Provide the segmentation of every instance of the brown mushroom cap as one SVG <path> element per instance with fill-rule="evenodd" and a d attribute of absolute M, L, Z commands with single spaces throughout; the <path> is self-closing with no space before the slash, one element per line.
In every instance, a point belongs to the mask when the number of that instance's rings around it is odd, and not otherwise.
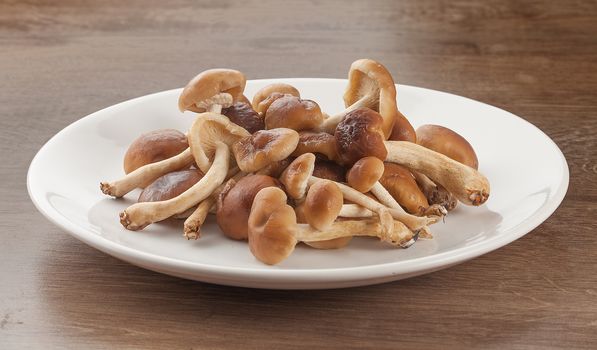
<path fill-rule="evenodd" d="M 379 158 L 368 156 L 370 157 L 365 157 L 357 161 L 347 173 L 347 181 L 350 186 L 360 192 L 364 193 L 370 191 L 371 189 L 384 173 L 384 164 Z"/>
<path fill-rule="evenodd" d="M 412 214 L 418 214 L 429 206 L 428 202 L 424 193 L 420 190 L 412 173 L 406 168 L 397 164 L 387 162 L 383 164 L 385 168 L 382 176 L 379 181 L 396 200 L 408 212 Z"/>
<path fill-rule="evenodd" d="M 323 120 L 323 116 L 319 105 L 313 101 L 309 100 L 303 100 L 295 96 L 284 96 L 275 100 L 266 111 L 264 120 L 266 129 L 285 127 L 298 131 L 307 130 L 313 130 L 317 128 Z"/>
<path fill-rule="evenodd" d="M 335 137 L 333 135 L 323 132 L 300 131 L 299 134 L 299 141 L 295 150 L 291 155 L 295 157 L 305 153 L 317 153 L 325 156 L 329 160 L 334 160 L 338 158 L 338 153 L 336 147 Z"/>
<path fill-rule="evenodd" d="M 293 130 L 285 128 L 276 128 L 278 129 L 260 130 L 251 135 L 244 138 L 233 144 L 232 149 L 238 165 L 241 170 L 245 172 L 254 172 L 274 162 L 280 161 L 288 157 L 294 150 L 298 142 L 299 137 L 297 132 Z"/>
<path fill-rule="evenodd" d="M 176 197 L 194 185 L 203 177 L 203 173 L 199 170 L 195 169 L 189 169 L 168 173 L 158 178 L 144 189 L 140 194 L 138 198 L 138 202 L 149 202 L 164 201 Z"/>
<path fill-rule="evenodd" d="M 283 172 L 279 179 L 284 186 L 289 196 L 294 199 L 298 200 L 302 200 L 306 193 L 309 179 L 312 175 L 315 163 L 315 156 L 311 153 L 306 153 L 296 158 Z"/>
<path fill-rule="evenodd" d="M 316 160 L 312 176 L 337 182 L 346 182 L 346 169 L 340 165 L 336 163 L 329 161 L 321 159 L 316 159 Z"/>
<path fill-rule="evenodd" d="M 197 107 L 197 103 L 208 100 L 221 93 L 227 93 L 232 96 L 233 102 L 242 98 L 246 83 L 246 79 L 243 73 L 236 70 L 228 69 L 211 69 L 202 72 L 193 78 L 186 86 L 179 97 L 178 104 L 180 111 L 188 110 L 199 113 L 206 112 L 204 108 Z"/>
<path fill-rule="evenodd" d="M 262 189 L 268 187 L 280 187 L 279 181 L 267 175 L 248 175 L 237 181 L 235 185 L 223 192 L 219 195 L 217 203 L 216 216 L 217 223 L 224 234 L 228 237 L 237 240 L 243 240 L 248 238 L 248 221 L 253 201 L 258 192 Z"/>
<path fill-rule="evenodd" d="M 226 116 L 234 123 L 246 129 L 250 133 L 252 134 L 259 130 L 265 129 L 264 122 L 260 115 L 250 106 L 252 105 L 242 102 L 236 102 L 231 106 L 227 108 L 222 109 L 222 114 Z"/>
<path fill-rule="evenodd" d="M 250 250 L 257 259 L 267 264 L 273 265 L 282 261 L 288 257 L 292 252 L 297 243 L 297 241 L 294 234 L 297 226 L 295 213 L 293 208 L 286 204 L 287 199 L 286 194 L 281 189 L 274 187 L 269 187 L 260 190 L 255 197 L 252 206 L 248 222 L 248 238 Z"/>
<path fill-rule="evenodd" d="M 385 141 L 390 135 L 395 122 L 398 117 L 398 112 L 396 104 L 396 91 L 394 82 L 392 77 L 388 70 L 381 64 L 371 59 L 360 59 L 352 62 L 349 72 L 349 83 L 345 92 L 344 97 L 345 106 L 349 107 L 358 103 L 359 107 L 368 107 L 379 113 L 382 117 L 383 122 L 381 126 Z"/>
<path fill-rule="evenodd" d="M 274 83 L 266 86 L 257 91 L 254 96 L 252 102 L 252 106 L 258 113 L 263 114 L 266 112 L 269 106 L 276 99 L 285 95 L 295 96 L 300 98 L 300 94 L 298 90 L 292 86 L 288 84 L 282 83 Z"/>
<path fill-rule="evenodd" d="M 174 129 L 162 129 L 145 133 L 141 135 L 131 143 L 125 154 L 123 164 L 125 173 L 128 174 L 138 168 L 147 164 L 153 163 L 170 158 L 182 152 L 188 147 L 187 138 L 182 132 Z"/>
<path fill-rule="evenodd" d="M 384 161 L 387 155 L 382 128 L 383 119 L 378 113 L 368 108 L 358 108 L 348 113 L 342 121 L 337 125 L 335 133 L 336 144 L 340 161 L 346 165 L 351 165 L 360 159 L 369 156 L 374 156 Z"/>
<path fill-rule="evenodd" d="M 450 158 L 478 170 L 478 159 L 473 148 L 466 139 L 451 129 L 438 125 L 432 125 L 423 125 L 416 130 L 417 139 L 417 143 L 422 146 L 445 155 Z"/>
<path fill-rule="evenodd" d="M 322 180 L 316 182 L 310 186 L 305 199 L 303 211 L 306 222 L 311 226 L 321 231 L 327 230 L 336 219 L 343 205 L 343 196 L 341 190 L 334 182 L 326 180 Z"/>

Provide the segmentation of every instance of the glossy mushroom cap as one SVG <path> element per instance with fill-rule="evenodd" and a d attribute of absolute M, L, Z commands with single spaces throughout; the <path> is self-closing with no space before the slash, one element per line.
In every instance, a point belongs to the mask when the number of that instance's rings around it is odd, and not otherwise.
<path fill-rule="evenodd" d="M 437 125 L 423 125 L 416 130 L 417 138 L 417 143 L 422 146 L 435 151 L 441 153 L 450 158 L 478 170 L 478 159 L 474 150 L 470 143 L 463 137 L 451 129 Z"/>
<path fill-rule="evenodd" d="M 370 157 L 365 157 L 357 161 L 347 173 L 347 181 L 350 186 L 356 190 L 363 193 L 370 191 L 371 189 L 384 173 L 384 164 L 379 158 L 368 156 Z"/>
<path fill-rule="evenodd" d="M 245 172 L 253 172 L 263 168 L 270 164 L 287 158 L 294 150 L 298 142 L 299 137 L 297 132 L 293 130 L 285 128 L 276 128 L 278 129 L 260 130 L 249 136 L 242 138 L 232 145 L 232 149 L 237 163 L 240 169 Z"/>
<path fill-rule="evenodd" d="M 131 172 L 144 165 L 170 158 L 184 151 L 188 146 L 187 137 L 180 131 L 173 129 L 162 129 L 145 133 L 141 135 L 131 143 L 124 157 L 123 167 L 126 174 Z"/>
<path fill-rule="evenodd" d="M 233 123 L 225 116 L 216 113 L 206 112 L 197 117 L 192 125 L 191 130 L 196 130 L 198 135 L 189 135 L 189 144 L 198 167 L 205 173 L 209 170 L 212 161 L 214 156 L 216 146 L 216 142 L 222 142 L 229 146 L 235 143 L 241 139 L 250 136 L 247 130 Z"/>
<path fill-rule="evenodd" d="M 351 165 L 360 159 L 369 156 L 377 157 L 381 160 L 386 160 L 387 152 L 384 142 L 385 140 L 382 129 L 383 119 L 378 113 L 368 108 L 358 108 L 348 113 L 342 121 L 337 126 L 334 134 L 340 162 L 346 165 Z"/>
<path fill-rule="evenodd" d="M 360 59 L 352 62 L 349 72 L 349 83 L 344 95 L 344 101 L 347 108 L 356 104 L 359 107 L 367 107 L 372 109 L 379 113 L 383 118 L 382 129 L 384 136 L 384 140 L 388 138 L 392 132 L 395 121 L 400 117 L 405 118 L 398 111 L 396 103 L 396 90 L 393 78 L 389 72 L 382 64 L 370 59 Z"/>
<path fill-rule="evenodd" d="M 292 129 L 298 131 L 309 130 L 313 130 L 319 127 L 323 120 L 323 116 L 320 107 L 314 101 L 308 100 L 303 100 L 298 97 L 292 96 L 284 96 L 275 100 L 266 111 L 264 120 L 266 129 L 278 128 L 283 127 Z"/>
<path fill-rule="evenodd" d="M 338 216 L 343 204 L 343 195 L 340 189 L 334 182 L 327 180 L 320 180 L 311 185 L 307 193 L 303 207 L 304 218 L 309 225 L 321 231 L 325 230 L 331 226 Z"/>
<path fill-rule="evenodd" d="M 306 153 L 296 158 L 283 172 L 279 179 L 284 186 L 289 196 L 296 200 L 302 200 L 305 196 L 307 189 L 309 179 L 313 173 L 315 162 L 315 156 L 311 153 Z"/>
<path fill-rule="evenodd" d="M 259 130 L 265 129 L 263 118 L 250 106 L 252 105 L 242 102 L 236 102 L 231 106 L 227 108 L 222 109 L 222 114 L 228 117 L 230 121 L 246 129 L 250 133 L 252 134 Z"/>
<path fill-rule="evenodd" d="M 338 157 L 338 153 L 336 147 L 335 139 L 333 135 L 323 132 L 300 131 L 299 134 L 299 141 L 295 151 L 291 154 L 295 157 L 305 153 L 317 153 L 323 155 L 329 160 L 336 160 Z"/>
<path fill-rule="evenodd" d="M 328 161 L 321 159 L 316 159 L 314 170 L 312 175 L 322 179 L 326 179 L 337 182 L 346 182 L 346 169 L 340 165 L 334 162 Z"/>
<path fill-rule="evenodd" d="M 168 173 L 158 178 L 144 189 L 140 194 L 138 198 L 138 202 L 149 202 L 164 201 L 176 197 L 184 192 L 198 182 L 203 177 L 203 173 L 196 169 L 189 169 Z"/>
<path fill-rule="evenodd" d="M 259 114 L 263 115 L 267 110 L 273 101 L 281 97 L 286 95 L 295 96 L 300 98 L 300 94 L 298 90 L 292 86 L 288 84 L 282 83 L 275 83 L 266 86 L 257 91 L 254 96 L 252 102 L 253 107 Z"/>
<path fill-rule="evenodd" d="M 411 214 L 419 214 L 423 210 L 429 207 L 429 204 L 425 195 L 419 188 L 413 175 L 408 169 L 398 164 L 386 162 L 384 165 L 384 171 L 382 176 L 379 181 L 404 209 Z"/>
<path fill-rule="evenodd" d="M 228 69 L 211 69 L 202 72 L 193 78 L 186 86 L 179 97 L 178 105 L 181 112 L 187 110 L 200 113 L 205 111 L 205 108 L 198 107 L 197 105 L 204 101 L 207 101 L 222 93 L 226 93 L 231 95 L 233 102 L 243 98 L 243 93 L 246 83 L 246 79 L 243 73 L 236 70 Z"/>
<path fill-rule="evenodd" d="M 269 176 L 263 175 L 249 175 L 242 178 L 233 186 L 220 193 L 217 203 L 216 216 L 217 223 L 224 234 L 228 237 L 237 240 L 243 240 L 248 238 L 248 221 L 254 199 L 257 194 L 261 189 L 269 187 L 280 187 L 280 183 L 275 179 Z"/>
<path fill-rule="evenodd" d="M 274 187 L 269 187 L 260 190 L 255 197 L 253 203 L 248 221 L 248 238 L 250 250 L 257 259 L 267 264 L 274 265 L 286 259 L 292 252 L 297 242 L 294 234 L 297 226 L 295 213 L 292 207 L 286 204 L 287 199 L 286 194 L 281 189 Z"/>

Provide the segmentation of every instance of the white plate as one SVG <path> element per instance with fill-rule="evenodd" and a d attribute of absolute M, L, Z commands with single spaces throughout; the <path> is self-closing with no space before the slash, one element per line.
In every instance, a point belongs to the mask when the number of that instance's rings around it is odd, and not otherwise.
<path fill-rule="evenodd" d="M 35 205 L 48 219 L 80 240 L 104 252 L 144 268 L 189 279 L 227 285 L 262 288 L 293 289 L 335 288 L 373 284 L 397 280 L 449 267 L 501 247 L 526 234 L 550 216 L 562 201 L 567 189 L 569 177 L 566 159 L 552 140 L 531 124 L 506 111 L 462 97 L 426 89 L 400 85 L 397 90 L 399 107 L 415 127 L 429 123 L 444 125 L 463 135 L 474 146 L 480 161 L 480 169 L 491 181 L 491 194 L 487 203 L 479 208 L 460 205 L 446 217 L 445 222 L 433 225 L 434 240 L 420 240 L 409 249 L 396 249 L 372 239 L 354 239 L 347 248 L 333 251 L 321 251 L 300 245 L 287 260 L 277 266 L 265 266 L 252 256 L 246 243 L 229 240 L 222 236 L 213 222 L 203 229 L 203 237 L 196 241 L 188 241 L 182 238 L 182 221 L 154 224 L 139 232 L 126 231 L 119 223 L 118 213 L 134 202 L 140 192 L 136 191 L 119 200 L 107 198 L 99 190 L 99 181 L 121 178 L 123 156 L 130 142 L 143 132 L 161 128 L 187 129 L 193 118 L 192 113 L 181 114 L 177 109 L 178 89 L 145 96 L 115 105 L 92 114 L 65 128 L 44 145 L 33 160 L 28 173 L 28 191 Z M 303 97 L 317 101 L 324 111 L 332 114 L 343 109 L 342 95 L 347 81 L 332 79 L 251 80 L 247 83 L 246 94 L 249 98 L 260 87 L 278 81 L 290 83 L 299 89 Z"/>

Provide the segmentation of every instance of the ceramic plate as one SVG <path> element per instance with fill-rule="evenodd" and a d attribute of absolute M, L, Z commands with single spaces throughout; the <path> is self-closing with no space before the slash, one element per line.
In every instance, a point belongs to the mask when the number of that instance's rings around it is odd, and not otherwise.
<path fill-rule="evenodd" d="M 119 223 L 118 213 L 134 202 L 140 192 L 136 191 L 119 200 L 108 198 L 99 191 L 99 181 L 117 179 L 123 175 L 122 160 L 128 145 L 141 133 L 160 128 L 175 128 L 185 132 L 193 119 L 194 113 L 180 113 L 177 108 L 179 89 L 161 92 L 127 101 L 96 112 L 66 127 L 43 146 L 31 163 L 28 175 L 28 192 L 40 212 L 51 221 L 80 240 L 106 253 L 144 268 L 179 277 L 219 284 L 260 288 L 293 289 L 335 288 L 373 284 L 397 280 L 442 269 L 481 255 L 503 246 L 528 233 L 551 215 L 561 202 L 567 190 L 569 175 L 565 158 L 553 141 L 535 126 L 506 111 L 459 96 L 421 88 L 399 85 L 398 90 L 398 105 L 414 126 L 431 123 L 449 127 L 464 136 L 475 147 L 480 163 L 480 169 L 491 181 L 491 194 L 487 203 L 480 207 L 467 207 L 461 204 L 445 218 L 445 222 L 432 226 L 434 240 L 420 240 L 409 249 L 396 249 L 373 239 L 355 238 L 347 248 L 330 251 L 322 251 L 299 245 L 289 258 L 277 266 L 265 266 L 252 256 L 246 243 L 229 240 L 222 235 L 213 221 L 202 229 L 202 239 L 187 242 L 182 236 L 182 221 L 168 221 L 151 225 L 142 231 L 134 232 L 125 230 Z M 342 95 L 347 80 L 325 79 L 282 79 L 248 81 L 245 94 L 250 98 L 260 87 L 279 81 L 290 83 L 299 89 L 303 97 L 317 101 L 325 112 L 332 114 L 343 109 Z"/>

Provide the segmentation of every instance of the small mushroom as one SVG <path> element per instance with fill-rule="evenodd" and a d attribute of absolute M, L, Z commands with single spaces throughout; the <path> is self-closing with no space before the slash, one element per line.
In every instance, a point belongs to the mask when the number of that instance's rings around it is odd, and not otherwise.
<path fill-rule="evenodd" d="M 160 177 L 153 182 L 142 191 L 139 196 L 137 202 L 151 202 L 167 200 L 176 197 L 194 185 L 203 177 L 203 173 L 196 169 L 189 169 L 169 173 Z"/>
<path fill-rule="evenodd" d="M 253 98 L 252 103 L 254 110 L 258 112 L 262 117 L 273 102 L 277 99 L 286 95 L 295 96 L 300 98 L 300 94 L 298 90 L 292 86 L 288 84 L 282 83 L 273 83 L 262 88 L 256 92 Z"/>
<path fill-rule="evenodd" d="M 303 211 L 306 222 L 313 227 L 319 230 L 323 231 L 329 228 L 336 219 L 343 205 L 343 197 L 342 193 L 338 187 L 334 182 L 326 180 L 321 180 L 310 186 L 303 204 Z"/>
<path fill-rule="evenodd" d="M 228 117 L 230 121 L 246 129 L 250 133 L 252 134 L 259 130 L 265 129 L 263 118 L 251 107 L 251 105 L 244 102 L 236 102 L 229 107 L 222 109 L 222 114 Z"/>
<path fill-rule="evenodd" d="M 183 152 L 188 146 L 186 135 L 179 131 L 174 129 L 161 129 L 148 132 L 141 135 L 131 143 L 124 156 L 123 167 L 126 175 L 142 166 L 148 164 L 153 163 L 170 158 Z"/>
<path fill-rule="evenodd" d="M 292 154 L 292 156 L 297 157 L 306 153 L 317 153 L 323 155 L 329 160 L 335 161 L 338 157 L 338 152 L 337 154 L 335 139 L 333 135 L 323 132 L 300 131 L 299 134 L 299 139 L 298 144 L 295 150 Z"/>
<path fill-rule="evenodd" d="M 307 192 L 309 180 L 313 172 L 315 164 L 315 156 L 311 153 L 306 153 L 296 158 L 282 173 L 279 179 L 289 196 L 298 202 L 302 202 Z"/>
<path fill-rule="evenodd" d="M 211 69 L 202 72 L 193 78 L 186 86 L 179 97 L 178 105 L 181 112 L 187 110 L 199 113 L 208 111 L 218 113 L 224 108 L 231 106 L 233 102 L 244 99 L 243 93 L 246 83 L 246 78 L 241 72 L 230 69 Z"/>
<path fill-rule="evenodd" d="M 392 77 L 388 70 L 381 64 L 371 59 L 360 59 L 353 62 L 349 71 L 349 80 L 347 88 L 344 95 L 344 100 L 346 109 L 342 112 L 325 120 L 321 126 L 321 130 L 331 133 L 335 132 L 336 127 L 348 113 L 358 108 L 367 107 L 376 111 L 382 116 L 382 122 L 381 129 L 384 140 L 388 139 L 393 132 L 393 128 L 396 123 L 400 126 L 401 140 L 406 139 L 414 142 L 415 138 L 415 134 L 414 130 L 406 118 L 398 111 L 396 103 L 396 88 Z"/>
<path fill-rule="evenodd" d="M 268 187 L 280 187 L 280 183 L 274 178 L 264 175 L 249 175 L 239 179 L 234 185 L 223 190 L 218 197 L 216 211 L 216 220 L 222 232 L 228 237 L 237 240 L 246 240 L 248 236 L 248 220 L 251 209 L 251 206 L 256 195 L 261 189 Z"/>
<path fill-rule="evenodd" d="M 296 131 L 311 130 L 317 129 L 323 121 L 323 116 L 320 107 L 314 101 L 301 99 L 299 97 L 286 95 L 273 101 L 265 113 L 264 120 L 266 129 L 281 128 L 289 128 Z"/>
<path fill-rule="evenodd" d="M 347 173 L 347 181 L 350 186 L 360 192 L 364 193 L 370 191 L 372 188 L 378 181 L 384 173 L 384 165 L 382 161 L 375 157 L 370 156 L 362 158 L 355 163 Z"/>
<path fill-rule="evenodd" d="M 346 162 L 354 161 L 367 156 L 374 156 L 382 160 L 399 164 L 415 171 L 419 171 L 443 186 L 465 204 L 470 205 L 481 205 L 486 201 L 489 195 L 489 183 L 486 177 L 476 170 L 460 163 L 442 154 L 408 141 L 384 141 L 381 127 L 383 120 L 377 112 L 367 108 L 361 108 L 348 113 L 344 119 L 338 124 L 335 134 L 339 155 Z"/>
<path fill-rule="evenodd" d="M 281 189 L 274 187 L 268 187 L 259 191 L 255 197 L 251 210 L 248 223 L 249 229 L 249 234 L 248 238 L 250 250 L 257 259 L 267 264 L 273 265 L 281 262 L 290 255 L 299 241 L 310 242 L 326 240 L 350 236 L 374 236 L 393 245 L 401 246 L 413 239 L 413 233 L 398 221 L 395 221 L 389 231 L 375 219 L 338 221 L 334 223 L 325 231 L 319 231 L 307 225 L 297 225 L 294 209 L 287 204 L 286 194 Z"/>
<path fill-rule="evenodd" d="M 473 148 L 466 139 L 451 129 L 437 125 L 423 125 L 416 130 L 417 140 L 417 144 L 442 154 L 454 160 L 478 170 L 478 159 Z"/>
<path fill-rule="evenodd" d="M 298 142 L 299 136 L 297 132 L 291 129 L 283 128 L 278 128 L 267 130 L 260 130 L 251 135 L 242 138 L 233 144 L 232 150 L 239 168 L 245 172 L 254 172 L 272 163 L 280 161 L 287 158 L 295 149 Z"/>

